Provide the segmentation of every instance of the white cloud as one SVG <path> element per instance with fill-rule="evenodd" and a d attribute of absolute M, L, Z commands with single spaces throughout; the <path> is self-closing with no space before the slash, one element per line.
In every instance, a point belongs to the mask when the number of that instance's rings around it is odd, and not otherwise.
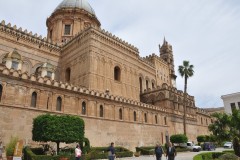
<path fill-rule="evenodd" d="M 199 1 L 185 0 L 152 0 L 148 1 L 138 0 L 123 0 L 119 1 L 107 0 L 89 0 L 89 2 L 94 9 L 98 18 L 102 24 L 102 28 L 107 30 L 139 48 L 141 57 L 154 53 L 158 54 L 158 44 L 162 43 L 164 35 L 173 46 L 175 62 L 175 68 L 177 74 L 177 67 L 182 64 L 182 60 L 189 60 L 195 67 L 195 76 L 189 79 L 188 92 L 195 97 L 197 107 L 213 107 L 222 106 L 221 95 L 240 91 L 239 82 L 240 76 L 238 72 L 240 65 L 239 61 L 240 57 L 240 20 L 240 1 L 236 0 L 203 0 Z M 34 32 L 41 34 L 46 35 L 46 19 L 62 0 L 49 1 L 47 0 L 38 1 L 28 0 L 10 0 L 6 1 L 0 0 L 0 18 Z M 183 89 L 183 79 L 178 75 L 177 84 L 178 88 Z"/>

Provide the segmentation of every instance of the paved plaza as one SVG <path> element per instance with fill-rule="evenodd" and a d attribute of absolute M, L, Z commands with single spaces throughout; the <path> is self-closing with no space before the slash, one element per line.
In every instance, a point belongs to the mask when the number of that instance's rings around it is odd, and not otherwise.
<path fill-rule="evenodd" d="M 198 154 L 201 153 L 203 153 L 207 151 L 202 151 L 200 152 L 186 152 L 178 153 L 176 158 L 174 159 L 177 160 L 193 160 L 193 157 Z M 117 158 L 114 160 L 156 160 L 156 157 L 151 155 L 152 156 L 143 156 L 137 157 L 121 158 Z M 214 151 L 213 152 L 217 151 L 220 152 L 224 150 L 229 150 L 227 149 L 222 148 L 218 148 Z M 6 154 L 3 154 L 4 158 L 3 156 L 3 160 L 6 160 L 6 157 L 4 155 Z M 162 160 L 167 160 L 166 157 L 162 157 Z M 207 152 L 209 152 L 208 150 Z M 105 158 L 104 160 L 106 160 Z"/>
<path fill-rule="evenodd" d="M 193 160 L 193 157 L 198 154 L 203 152 L 203 153 L 207 151 L 202 151 L 200 152 L 186 152 L 178 153 L 175 159 L 176 160 Z M 115 160 L 156 160 L 156 157 L 154 156 L 142 156 L 140 157 L 123 158 L 118 158 Z M 220 152 L 227 149 L 222 148 L 218 148 L 213 152 L 217 151 Z M 162 157 L 162 160 L 166 160 L 166 157 Z M 207 152 L 209 152 L 208 150 Z"/>
<path fill-rule="evenodd" d="M 199 154 L 199 152 L 185 152 L 183 153 L 178 153 L 177 158 L 176 156 L 175 160 L 192 160 L 195 155 Z M 140 157 L 124 158 L 118 158 L 115 160 L 156 160 L 156 157 L 154 156 L 142 156 Z M 162 156 L 162 160 L 166 160 L 166 159 L 165 155 L 163 158 Z"/>

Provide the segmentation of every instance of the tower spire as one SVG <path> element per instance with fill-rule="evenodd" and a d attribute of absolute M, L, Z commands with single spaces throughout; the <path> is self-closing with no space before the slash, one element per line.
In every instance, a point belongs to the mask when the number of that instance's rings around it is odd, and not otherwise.
<path fill-rule="evenodd" d="M 164 38 L 163 45 L 166 44 L 166 39 L 164 35 Z"/>

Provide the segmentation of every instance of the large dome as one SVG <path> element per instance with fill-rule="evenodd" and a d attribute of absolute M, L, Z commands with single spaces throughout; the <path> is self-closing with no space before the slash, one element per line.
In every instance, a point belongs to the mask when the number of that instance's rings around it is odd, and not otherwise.
<path fill-rule="evenodd" d="M 82 9 L 88 12 L 93 15 L 95 15 L 95 13 L 93 9 L 87 1 L 88 0 L 63 0 L 57 7 L 54 12 L 60 9 L 66 9 L 71 8 L 78 9 Z"/>

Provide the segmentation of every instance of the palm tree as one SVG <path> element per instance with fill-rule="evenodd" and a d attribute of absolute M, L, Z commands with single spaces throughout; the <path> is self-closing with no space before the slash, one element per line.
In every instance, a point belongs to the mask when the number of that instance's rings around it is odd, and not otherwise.
<path fill-rule="evenodd" d="M 183 121 L 184 131 L 185 136 L 186 134 L 186 102 L 187 86 L 187 80 L 188 78 L 193 76 L 194 72 L 193 67 L 194 69 L 194 66 L 189 64 L 189 61 L 184 60 L 183 63 L 183 65 L 180 65 L 178 69 L 179 72 L 182 77 L 184 77 L 185 82 L 184 85 L 184 98 L 183 102 L 184 112 Z"/>

